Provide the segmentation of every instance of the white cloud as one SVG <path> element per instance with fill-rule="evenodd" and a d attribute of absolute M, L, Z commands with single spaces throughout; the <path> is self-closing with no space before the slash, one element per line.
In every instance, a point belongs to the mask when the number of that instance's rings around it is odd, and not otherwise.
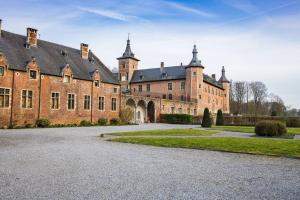
<path fill-rule="evenodd" d="M 194 14 L 199 15 L 205 17 L 210 17 L 208 18 L 215 17 L 216 17 L 216 14 L 195 8 L 189 7 L 182 4 L 177 3 L 173 2 L 165 1 L 166 4 L 174 8 L 185 12 Z"/>

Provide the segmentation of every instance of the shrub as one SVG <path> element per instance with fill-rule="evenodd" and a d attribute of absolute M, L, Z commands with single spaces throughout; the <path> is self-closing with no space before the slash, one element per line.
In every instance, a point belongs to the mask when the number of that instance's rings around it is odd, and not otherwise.
<path fill-rule="evenodd" d="M 120 117 L 121 121 L 127 124 L 133 119 L 134 115 L 134 114 L 133 110 L 127 107 L 127 108 L 121 110 L 120 115 Z"/>
<path fill-rule="evenodd" d="M 286 122 L 287 127 L 300 127 L 300 118 L 299 117 L 297 118 L 295 117 L 291 117 L 287 119 Z"/>
<path fill-rule="evenodd" d="M 113 118 L 110 120 L 110 124 L 113 125 L 118 125 L 120 122 L 121 121 L 117 118 Z"/>
<path fill-rule="evenodd" d="M 44 118 L 37 120 L 36 125 L 38 127 L 43 128 L 51 126 L 50 125 L 50 121 L 48 119 Z"/>
<path fill-rule="evenodd" d="M 205 108 L 202 122 L 202 127 L 211 127 L 212 123 L 212 122 L 208 108 Z"/>
<path fill-rule="evenodd" d="M 261 121 L 256 124 L 255 128 L 255 132 L 257 136 L 269 136 L 267 137 L 280 136 L 285 135 L 287 132 L 285 124 L 279 121 L 269 121 L 265 120 L 267 121 Z"/>
<path fill-rule="evenodd" d="M 223 114 L 221 110 L 218 110 L 217 114 L 216 125 L 219 126 L 223 126 L 224 125 L 224 121 Z"/>
<path fill-rule="evenodd" d="M 99 119 L 98 120 L 98 124 L 101 125 L 107 125 L 108 121 L 106 118 L 101 118 Z"/>
<path fill-rule="evenodd" d="M 176 124 L 192 124 L 194 119 L 192 115 L 184 114 L 161 114 L 161 122 L 165 123 Z"/>
<path fill-rule="evenodd" d="M 92 123 L 91 122 L 86 120 L 82 120 L 80 123 L 80 126 L 92 126 Z"/>
<path fill-rule="evenodd" d="M 34 126 L 31 124 L 26 123 L 25 126 L 25 128 L 32 128 Z"/>

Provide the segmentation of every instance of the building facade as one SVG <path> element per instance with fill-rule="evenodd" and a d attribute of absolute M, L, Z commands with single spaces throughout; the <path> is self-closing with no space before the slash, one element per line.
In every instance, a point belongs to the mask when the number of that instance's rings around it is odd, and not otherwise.
<path fill-rule="evenodd" d="M 224 67 L 222 71 L 222 76 L 218 81 L 213 77 L 203 74 L 203 67 L 197 56 L 196 46 L 194 47 L 192 60 L 190 64 L 171 67 L 164 67 L 163 62 L 159 68 L 145 69 L 141 70 L 138 66 L 139 61 L 132 52 L 129 38 L 124 54 L 118 58 L 119 66 L 119 72 L 114 74 L 89 50 L 89 45 L 82 43 L 79 49 L 72 48 L 38 39 L 38 30 L 31 28 L 27 28 L 26 36 L 16 34 L 1 30 L 1 20 L 0 23 L 0 127 L 34 124 L 38 119 L 45 118 L 49 119 L 52 124 L 69 124 L 78 123 L 83 120 L 89 121 L 93 123 L 97 122 L 100 117 L 108 119 L 119 118 L 120 112 L 127 107 L 133 109 L 135 114 L 131 121 L 139 123 L 148 122 L 158 122 L 160 114 L 169 113 L 185 113 L 195 115 L 201 115 L 206 107 L 214 114 L 220 108 L 224 113 L 229 113 L 229 82 L 226 78 Z"/>

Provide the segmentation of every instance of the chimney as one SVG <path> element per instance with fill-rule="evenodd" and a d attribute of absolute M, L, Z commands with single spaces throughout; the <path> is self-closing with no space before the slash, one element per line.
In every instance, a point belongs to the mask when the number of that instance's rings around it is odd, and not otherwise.
<path fill-rule="evenodd" d="M 2 32 L 2 19 L 0 19 L 0 39 L 2 35 L 1 36 Z"/>
<path fill-rule="evenodd" d="M 37 34 L 38 30 L 33 28 L 27 28 L 27 39 L 26 44 L 30 46 L 31 47 L 36 47 L 37 45 Z"/>
<path fill-rule="evenodd" d="M 212 77 L 215 81 L 216 79 L 216 74 L 212 74 Z"/>
<path fill-rule="evenodd" d="M 163 68 L 164 66 L 164 62 L 161 62 L 161 66 L 159 67 Z"/>
<path fill-rule="evenodd" d="M 88 59 L 89 49 L 88 44 L 82 43 L 81 42 L 80 48 L 80 52 L 82 60 L 83 59 Z"/>

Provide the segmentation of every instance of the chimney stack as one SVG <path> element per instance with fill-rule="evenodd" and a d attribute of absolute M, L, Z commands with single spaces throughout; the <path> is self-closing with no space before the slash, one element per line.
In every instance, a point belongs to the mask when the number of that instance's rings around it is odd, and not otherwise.
<path fill-rule="evenodd" d="M 31 47 L 36 47 L 37 45 L 37 34 L 38 30 L 33 28 L 27 28 L 27 39 L 26 44 L 30 46 Z"/>
<path fill-rule="evenodd" d="M 0 19 L 0 39 L 2 35 L 2 19 Z"/>
<path fill-rule="evenodd" d="M 84 59 L 88 59 L 89 49 L 89 48 L 88 44 L 83 43 L 82 42 L 80 46 L 80 50 L 81 58 Z"/>
<path fill-rule="evenodd" d="M 161 62 L 161 68 L 165 67 L 164 66 L 164 62 Z"/>
<path fill-rule="evenodd" d="M 216 74 L 212 74 L 212 77 L 215 81 L 216 79 Z"/>

